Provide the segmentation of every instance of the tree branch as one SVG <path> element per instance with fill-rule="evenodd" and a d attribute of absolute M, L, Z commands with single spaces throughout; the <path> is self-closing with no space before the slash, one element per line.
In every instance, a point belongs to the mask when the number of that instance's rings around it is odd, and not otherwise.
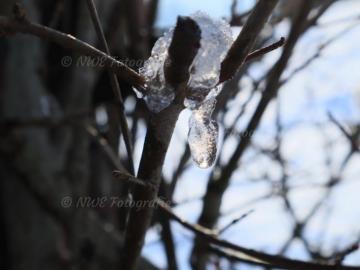
<path fill-rule="evenodd" d="M 244 62 L 248 62 L 253 60 L 254 59 L 264 55 L 268 53 L 281 47 L 285 44 L 285 38 L 283 37 L 282 36 L 280 40 L 265 47 L 254 51 L 248 54 L 245 59 Z"/>
<path fill-rule="evenodd" d="M 256 5 L 239 35 L 231 47 L 221 65 L 221 70 L 219 82 L 223 82 L 233 77 L 236 72 L 241 66 L 244 62 L 247 56 L 250 52 L 254 44 L 256 39 L 263 28 L 271 13 L 278 1 L 279 0 L 260 0 Z"/>
<path fill-rule="evenodd" d="M 151 115 L 145 139 L 143 151 L 138 174 L 138 178 L 142 179 L 155 185 L 155 190 L 151 191 L 135 185 L 133 196 L 135 201 L 151 201 L 156 198 L 161 179 L 162 169 L 166 154 L 179 114 L 184 108 L 183 101 L 186 91 L 186 87 L 189 75 L 187 74 L 192 61 L 196 54 L 199 47 L 200 39 L 200 30 L 195 22 L 190 18 L 179 18 L 175 29 L 173 38 L 169 48 L 169 57 L 164 68 L 168 71 L 167 79 L 167 83 L 176 87 L 175 91 L 176 97 L 173 103 L 168 107 L 156 114 Z M 141 251 L 146 231 L 151 221 L 153 209 L 149 207 L 139 207 L 131 210 L 127 227 L 123 260 L 123 265 L 125 269 L 135 269 L 137 259 Z M 180 56 L 186 58 L 180 66 L 174 61 L 179 59 Z M 183 81 L 181 81 L 168 74 L 175 74 L 179 72 Z M 172 44 L 178 42 L 185 47 Z"/>
<path fill-rule="evenodd" d="M 290 259 L 280 256 L 272 255 L 239 246 L 224 240 L 218 238 L 214 232 L 200 225 L 190 223 L 178 216 L 162 201 L 158 199 L 158 205 L 161 206 L 161 210 L 165 212 L 168 217 L 176 221 L 180 224 L 194 233 L 210 244 L 229 249 L 234 252 L 235 251 L 239 260 L 247 260 L 247 262 L 258 265 L 264 265 L 276 268 L 295 270 L 305 270 L 303 269 L 312 270 L 356 270 L 360 268 L 357 266 L 349 266 L 329 265 Z"/>
<path fill-rule="evenodd" d="M 130 133 L 124 111 L 124 108 L 122 96 L 119 83 L 116 75 L 111 71 L 109 71 L 109 74 L 111 87 L 115 96 L 118 100 L 120 104 L 120 125 L 125 144 L 126 149 L 130 168 L 130 171 L 134 176 L 135 172 L 132 151 L 132 143 Z M 95 4 L 93 0 L 87 0 L 87 4 L 90 12 L 93 23 L 99 39 L 106 54 L 110 55 L 110 50 L 105 37 L 103 30 L 101 26 L 100 20 Z"/>
<path fill-rule="evenodd" d="M 266 253 L 248 249 L 218 238 L 218 232 L 207 228 L 198 224 L 192 224 L 190 223 L 173 212 L 169 205 L 162 200 L 155 197 L 154 199 L 162 212 L 170 219 L 175 221 L 205 241 L 209 244 L 217 246 L 216 250 L 218 255 L 223 255 L 229 259 L 245 262 L 251 264 L 284 269 L 297 270 L 301 270 L 305 269 L 310 270 L 356 270 L 360 268 L 357 266 L 344 266 L 323 264 L 290 259 L 281 256 L 271 255 Z M 145 181 L 138 178 L 136 178 L 135 184 L 144 187 Z M 117 168 L 120 169 L 117 164 L 116 157 L 114 161 L 112 157 L 113 165 Z M 107 150 L 103 149 L 105 154 L 109 155 L 112 150 L 111 148 Z M 216 251 L 210 245 L 211 251 Z M 102 146 L 104 144 L 100 143 L 98 144 Z M 223 248 L 221 250 L 217 247 Z"/>
<path fill-rule="evenodd" d="M 9 35 L 16 33 L 30 34 L 58 44 L 64 47 L 78 52 L 78 53 L 95 57 L 99 57 L 104 60 L 104 66 L 118 75 L 124 80 L 133 85 L 142 88 L 145 82 L 144 78 L 134 71 L 119 61 L 92 46 L 87 43 L 80 40 L 69 34 L 64 33 L 42 25 L 24 20 L 11 19 L 0 15 L 0 31 L 1 35 Z"/>

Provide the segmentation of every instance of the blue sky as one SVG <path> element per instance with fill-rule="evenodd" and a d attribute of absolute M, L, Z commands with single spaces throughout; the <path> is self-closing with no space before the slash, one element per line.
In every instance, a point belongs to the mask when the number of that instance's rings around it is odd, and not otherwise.
<path fill-rule="evenodd" d="M 157 25 L 160 27 L 168 27 L 174 25 L 176 21 L 176 18 L 179 14 L 184 16 L 189 15 L 199 10 L 203 11 L 216 18 L 227 17 L 230 15 L 230 7 L 233 0 L 182 0 L 178 1 L 174 0 L 160 0 L 160 11 L 157 20 Z M 239 1 L 238 8 L 239 11 L 249 9 L 254 2 L 253 0 L 243 0 Z"/>

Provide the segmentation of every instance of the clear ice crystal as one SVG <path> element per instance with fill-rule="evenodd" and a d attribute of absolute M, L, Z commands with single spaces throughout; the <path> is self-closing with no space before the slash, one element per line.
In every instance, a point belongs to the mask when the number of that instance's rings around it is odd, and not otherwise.
<path fill-rule="evenodd" d="M 217 148 L 218 132 L 218 127 L 217 122 L 211 119 L 211 115 L 215 107 L 216 99 L 212 98 L 204 102 L 196 109 L 192 110 L 192 114 L 189 120 L 189 126 L 188 141 L 192 157 L 192 158 L 197 164 L 201 168 L 206 168 L 210 167 L 213 163 L 216 157 Z"/>
<path fill-rule="evenodd" d="M 201 30 L 201 46 L 190 68 L 190 78 L 188 83 L 189 89 L 189 95 L 185 100 L 185 106 L 189 105 L 191 109 L 197 106 L 205 100 L 211 89 L 214 89 L 218 83 L 219 79 L 221 63 L 225 56 L 233 41 L 230 25 L 223 20 L 214 20 L 206 14 L 202 12 L 197 12 L 190 16 L 199 26 Z M 166 84 L 164 72 L 164 63 L 168 54 L 168 50 L 173 36 L 174 28 L 171 28 L 164 36 L 158 39 L 153 47 L 151 55 L 149 59 L 144 62 L 144 67 L 140 69 L 140 74 L 144 76 L 146 80 L 147 93 L 144 98 L 150 111 L 157 113 L 169 106 L 174 99 L 175 95 L 174 90 L 170 86 Z"/>
<path fill-rule="evenodd" d="M 206 92 L 207 94 L 204 99 L 200 101 L 195 99 L 187 98 L 184 101 L 184 106 L 189 109 L 192 110 L 196 109 L 198 107 L 202 104 L 207 100 L 212 99 L 217 97 L 217 96 L 220 92 L 222 88 L 223 84 L 220 84 L 216 86 L 209 91 Z"/>
<path fill-rule="evenodd" d="M 145 96 L 135 87 L 132 87 L 133 91 L 134 91 L 137 98 L 141 99 Z"/>
<path fill-rule="evenodd" d="M 200 168 L 207 168 L 212 165 L 216 157 L 218 132 L 218 126 L 216 122 L 210 118 L 215 106 L 217 96 L 221 90 L 221 85 L 218 85 L 220 73 L 221 63 L 225 57 L 233 41 L 230 25 L 223 20 L 213 20 L 206 14 L 202 12 L 197 12 L 190 17 L 199 25 L 201 32 L 201 39 L 200 48 L 194 59 L 189 71 L 190 75 L 188 86 L 188 94 L 184 101 L 184 105 L 193 111 L 189 121 L 189 129 L 188 140 L 193 160 L 197 163 Z M 174 29 L 173 27 L 162 37 L 158 39 L 153 48 L 150 58 L 144 63 L 144 67 L 140 70 L 140 74 L 144 76 L 146 80 L 146 94 L 144 98 L 150 111 L 157 113 L 169 106 L 175 98 L 175 92 L 170 86 L 166 84 L 164 72 L 164 63 L 168 54 L 168 49 L 171 43 Z"/>
<path fill-rule="evenodd" d="M 185 105 L 190 104 L 196 105 L 201 103 L 205 99 L 212 89 L 216 88 L 219 81 L 221 63 L 224 59 L 233 41 L 231 29 L 228 23 L 223 20 L 214 20 L 206 14 L 202 12 L 197 12 L 192 17 L 200 27 L 201 31 L 201 46 L 194 60 L 190 70 L 190 77 L 189 84 L 190 94 L 185 101 Z"/>
<path fill-rule="evenodd" d="M 140 70 L 140 74 L 145 77 L 146 83 L 147 92 L 144 98 L 149 109 L 153 112 L 157 113 L 169 106 L 173 100 L 175 96 L 174 90 L 166 84 L 163 66 L 165 61 L 168 54 L 168 49 L 170 45 L 172 38 L 174 28 L 172 28 L 157 40 L 152 50 L 150 58 L 145 61 L 144 66 Z"/>

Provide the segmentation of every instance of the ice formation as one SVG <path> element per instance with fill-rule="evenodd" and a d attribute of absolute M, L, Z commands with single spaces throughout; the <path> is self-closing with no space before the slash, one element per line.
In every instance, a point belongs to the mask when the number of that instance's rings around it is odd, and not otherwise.
<path fill-rule="evenodd" d="M 188 142 L 190 147 L 193 160 L 202 168 L 206 168 L 212 165 L 216 156 L 216 146 L 218 134 L 218 128 L 216 122 L 210 118 L 216 103 L 216 97 L 219 93 L 222 87 L 218 85 L 219 80 L 221 64 L 233 41 L 230 27 L 224 20 L 213 20 L 206 13 L 198 12 L 190 17 L 198 24 L 201 30 L 201 45 L 199 50 L 193 61 L 189 71 L 190 75 L 188 86 L 189 93 L 184 100 L 184 105 L 192 111 L 192 115 L 189 121 L 189 127 Z M 151 56 L 145 63 L 140 72 L 146 79 L 146 86 L 147 90 L 144 98 L 149 109 L 154 112 L 157 113 L 169 106 L 175 97 L 175 92 L 170 86 L 166 84 L 163 67 L 166 59 L 174 30 L 173 27 L 162 37 L 157 40 L 152 50 Z"/>
<path fill-rule="evenodd" d="M 211 115 L 215 107 L 216 99 L 212 98 L 207 100 L 201 104 L 198 108 L 193 110 L 191 116 L 189 120 L 189 128 L 188 141 L 191 153 L 193 159 L 197 164 L 201 168 L 207 168 L 212 165 L 216 157 L 217 147 L 218 131 L 218 127 L 217 122 L 211 119 Z"/>
<path fill-rule="evenodd" d="M 172 38 L 174 28 L 171 28 L 164 36 L 159 38 L 156 42 L 152 50 L 151 55 L 149 59 L 145 61 L 143 68 L 140 69 L 140 74 L 144 76 L 146 81 L 146 86 L 147 90 L 144 98 L 149 109 L 154 112 L 157 113 L 169 106 L 173 100 L 175 96 L 174 90 L 170 86 L 166 85 L 165 81 L 165 77 L 163 67 L 168 54 L 168 49 L 170 45 Z"/>
<path fill-rule="evenodd" d="M 196 56 L 190 69 L 190 76 L 189 83 L 190 95 L 186 98 L 185 103 L 186 107 L 195 108 L 205 99 L 216 97 L 220 89 L 216 87 L 218 83 L 220 74 L 221 63 L 225 57 L 233 41 L 231 29 L 228 23 L 223 20 L 214 20 L 204 13 L 198 12 L 190 18 L 194 19 L 201 29 L 201 46 Z"/>

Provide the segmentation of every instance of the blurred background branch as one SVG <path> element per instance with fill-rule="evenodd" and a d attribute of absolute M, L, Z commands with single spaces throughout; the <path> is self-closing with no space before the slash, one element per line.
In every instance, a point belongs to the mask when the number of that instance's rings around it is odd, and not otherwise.
<path fill-rule="evenodd" d="M 356 38 L 359 34 L 359 2 L 352 0 L 207 1 L 133 0 L 83 1 L 1 0 L 0 5 L 0 161 L 0 269 L 253 269 L 359 269 L 358 194 L 360 125 L 359 118 L 359 82 L 357 73 L 360 59 Z M 216 108 L 212 117 L 218 120 L 220 129 L 217 158 L 213 167 L 205 170 L 197 168 L 191 160 L 191 151 L 185 140 L 189 113 L 184 107 L 183 100 L 188 91 L 189 69 L 198 52 L 201 34 L 188 16 L 199 8 L 230 23 L 235 41 L 222 62 Z M 175 23 L 178 16 L 185 16 L 179 17 L 164 69 L 168 85 L 176 89 L 176 97 L 171 105 L 159 113 L 151 113 L 138 95 L 146 95 L 147 83 L 138 72 L 148 57 L 155 42 Z M 141 201 L 155 202 L 150 208 L 134 204 Z"/>

